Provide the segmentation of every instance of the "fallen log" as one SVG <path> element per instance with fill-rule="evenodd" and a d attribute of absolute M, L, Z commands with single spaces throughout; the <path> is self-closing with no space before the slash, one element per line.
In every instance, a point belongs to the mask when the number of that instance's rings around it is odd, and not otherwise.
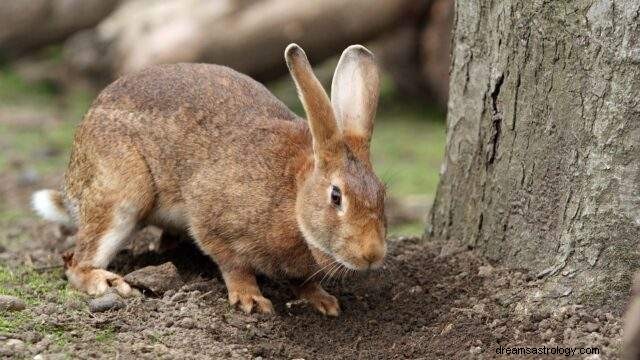
<path fill-rule="evenodd" d="M 77 31 L 95 26 L 117 6 L 120 0 L 30 0 L 26 1 L 0 1 L 0 51 L 4 54 L 10 56 L 16 56 L 39 47 L 64 40 Z"/>
<path fill-rule="evenodd" d="M 401 22 L 416 0 L 334 0 L 314 1 L 280 0 L 243 1 L 221 0 L 130 0 L 122 5 L 95 28 L 78 34 L 69 40 L 65 46 L 65 57 L 72 68 L 80 72 L 114 78 L 121 74 L 135 71 L 153 64 L 183 62 L 206 62 L 223 64 L 262 80 L 274 79 L 285 73 L 286 68 L 283 64 L 282 51 L 290 42 L 297 42 L 304 47 L 312 60 L 318 62 L 341 51 L 350 44 L 365 42 L 394 27 Z"/>

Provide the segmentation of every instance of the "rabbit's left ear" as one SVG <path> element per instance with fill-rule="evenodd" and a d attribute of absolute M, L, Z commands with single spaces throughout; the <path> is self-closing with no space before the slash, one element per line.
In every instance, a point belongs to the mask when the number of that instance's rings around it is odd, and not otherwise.
<path fill-rule="evenodd" d="M 362 45 L 352 45 L 343 52 L 334 74 L 331 91 L 331 100 L 338 126 L 346 138 L 355 137 L 362 139 L 368 147 L 371 138 L 378 100 L 379 92 L 379 78 L 378 69 L 372 53 Z"/>

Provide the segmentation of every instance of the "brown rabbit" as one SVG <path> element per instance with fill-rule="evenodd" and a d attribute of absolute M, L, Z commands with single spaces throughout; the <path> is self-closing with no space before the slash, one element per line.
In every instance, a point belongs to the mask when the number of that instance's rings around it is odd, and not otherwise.
<path fill-rule="evenodd" d="M 226 67 L 203 64 L 184 64 L 157 66 L 119 79 L 105 89 L 97 98 L 76 131 L 64 192 L 42 190 L 33 195 L 33 206 L 40 215 L 50 220 L 75 225 L 78 230 L 74 254 L 67 264 L 66 275 L 73 286 L 95 296 L 112 287 L 126 297 L 132 290 L 122 277 L 104 270 L 132 232 L 141 225 L 153 224 L 168 230 L 187 230 L 203 251 L 218 264 L 226 284 L 230 303 L 249 313 L 255 308 L 265 314 L 273 311 L 271 302 L 262 295 L 256 281 L 256 273 L 291 279 L 294 291 L 324 314 L 335 316 L 340 312 L 336 298 L 323 290 L 318 281 L 321 275 L 343 269 L 364 270 L 380 266 L 386 253 L 385 189 L 374 173 L 369 158 L 369 147 L 379 91 L 378 71 L 372 55 L 364 46 L 354 45 L 344 50 L 334 75 L 331 101 L 315 76 L 303 50 L 293 43 L 285 51 L 285 58 L 308 116 L 308 123 L 298 117 L 259 83 Z"/>

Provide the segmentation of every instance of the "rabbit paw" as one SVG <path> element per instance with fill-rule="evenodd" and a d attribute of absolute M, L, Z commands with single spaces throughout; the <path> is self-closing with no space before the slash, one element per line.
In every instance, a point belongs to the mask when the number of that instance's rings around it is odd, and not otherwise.
<path fill-rule="evenodd" d="M 139 292 L 133 288 L 120 276 L 111 272 L 102 269 L 90 268 L 83 268 L 74 267 L 67 269 L 66 274 L 73 286 L 93 296 L 101 295 L 105 293 L 108 289 L 113 288 L 120 295 L 124 297 L 129 297 L 139 295 Z"/>
<path fill-rule="evenodd" d="M 268 314 L 272 314 L 274 311 L 273 306 L 270 300 L 264 297 L 259 293 L 236 291 L 231 291 L 229 294 L 229 301 L 232 306 L 238 307 L 244 312 L 248 314 L 252 312 L 254 308 L 261 313 Z"/>
<path fill-rule="evenodd" d="M 340 312 L 340 307 L 337 298 L 328 293 L 318 284 L 311 284 L 298 289 L 297 293 L 300 298 L 309 302 L 313 305 L 314 308 L 324 315 L 333 317 L 337 317 Z"/>

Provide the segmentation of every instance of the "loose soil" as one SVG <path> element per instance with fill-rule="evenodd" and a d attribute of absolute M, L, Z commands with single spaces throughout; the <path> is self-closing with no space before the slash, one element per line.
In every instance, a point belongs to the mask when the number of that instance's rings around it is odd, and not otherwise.
<path fill-rule="evenodd" d="M 276 315 L 242 314 L 227 305 L 225 289 L 214 264 L 189 243 L 161 254 L 148 249 L 158 242 L 158 231 L 146 230 L 136 236 L 132 247 L 120 253 L 113 266 L 114 271 L 126 273 L 136 268 L 172 261 L 187 284 L 160 296 L 128 299 L 124 309 L 95 314 L 87 311 L 84 297 L 67 301 L 45 296 L 40 303 L 19 313 L 4 313 L 4 317 L 28 315 L 30 319 L 13 332 L 0 335 L 0 347 L 12 339 L 20 339 L 25 345 L 17 349 L 6 346 L 1 354 L 10 358 L 32 357 L 39 354 L 58 354 L 62 357 L 85 358 L 273 358 L 280 359 L 383 358 L 434 359 L 499 358 L 496 348 L 517 346 L 548 347 L 588 346 L 601 348 L 603 358 L 614 358 L 620 344 L 620 324 L 617 317 L 600 311 L 576 306 L 565 306 L 551 312 L 523 311 L 514 299 L 505 299 L 504 290 L 516 297 L 533 282 L 526 273 L 494 268 L 484 262 L 471 250 L 443 255 L 438 247 L 413 238 L 391 239 L 389 261 L 383 271 L 342 279 L 325 280 L 327 290 L 339 297 L 343 312 L 339 318 L 327 318 L 315 313 L 308 305 L 295 301 L 285 282 L 260 279 L 263 292 L 275 305 Z M 2 257 L 6 264 L 43 268 L 59 263 L 32 244 L 32 249 L 24 253 L 5 252 Z M 48 250 L 58 254 L 71 244 L 64 236 L 47 245 L 46 239 L 36 235 L 32 238 Z M 67 341 L 57 343 L 43 328 L 64 331 Z M 53 234 L 50 228 L 28 223 L 26 231 Z M 43 258 L 34 258 L 28 254 L 42 254 Z M 543 358 L 566 358 L 562 356 L 546 356 Z M 541 356 L 517 356 L 534 359 Z"/>

